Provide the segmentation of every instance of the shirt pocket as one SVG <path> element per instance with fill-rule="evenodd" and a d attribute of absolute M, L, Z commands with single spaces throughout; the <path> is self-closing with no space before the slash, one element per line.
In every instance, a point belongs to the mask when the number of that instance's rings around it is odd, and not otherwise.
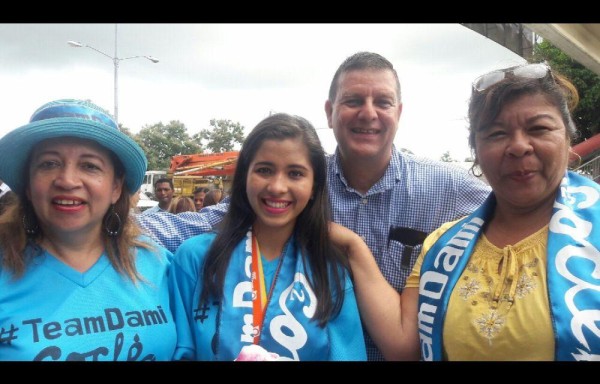
<path fill-rule="evenodd" d="M 422 247 L 421 243 L 413 246 L 407 245 L 395 240 L 390 240 L 384 250 L 381 262 L 381 269 L 383 274 L 390 284 L 396 289 L 400 291 L 404 286 L 407 278 L 410 274 Z"/>
<path fill-rule="evenodd" d="M 388 245 L 395 243 L 399 244 L 401 249 L 399 255 L 400 255 L 399 259 L 400 267 L 403 271 L 407 270 L 411 270 L 420 251 L 422 245 L 428 233 L 419 230 L 407 227 L 396 227 L 392 226 L 389 231 L 388 238 Z"/>
<path fill-rule="evenodd" d="M 391 240 L 388 247 L 391 251 L 393 255 L 392 257 L 398 269 L 411 271 L 418 256 L 422 248 L 422 244 L 412 245 L 407 245 L 395 240 Z"/>

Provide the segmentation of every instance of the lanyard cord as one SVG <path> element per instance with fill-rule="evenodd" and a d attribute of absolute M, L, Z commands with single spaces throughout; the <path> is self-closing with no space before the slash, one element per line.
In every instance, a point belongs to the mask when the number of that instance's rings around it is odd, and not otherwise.
<path fill-rule="evenodd" d="M 287 247 L 287 242 L 284 246 L 267 298 L 264 307 L 261 303 L 260 295 L 261 289 L 261 285 L 263 286 L 262 290 L 264 293 L 264 277 L 262 271 L 262 265 L 259 253 L 257 241 L 252 233 L 252 264 L 251 269 L 253 290 L 252 294 L 253 312 L 254 339 L 253 343 L 258 345 L 260 341 L 260 335 L 265 313 L 272 296 L 283 262 L 285 251 Z M 222 307 L 223 301 L 219 302 L 216 318 L 216 330 L 211 343 L 211 348 L 214 354 L 215 360 L 219 360 L 220 340 L 220 330 L 222 311 Z"/>
<path fill-rule="evenodd" d="M 252 239 L 252 277 L 253 293 L 252 297 L 253 309 L 253 324 L 255 332 L 254 337 L 254 344 L 259 345 L 265 314 L 271 299 L 283 262 L 286 247 L 284 246 L 276 271 L 267 296 L 265 301 L 265 283 L 264 276 L 258 243 L 253 232 Z"/>

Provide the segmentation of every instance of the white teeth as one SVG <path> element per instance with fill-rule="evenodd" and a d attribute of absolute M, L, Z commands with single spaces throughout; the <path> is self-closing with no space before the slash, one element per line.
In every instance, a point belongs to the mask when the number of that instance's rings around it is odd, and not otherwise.
<path fill-rule="evenodd" d="M 265 200 L 266 205 L 267 205 L 274 208 L 285 208 L 288 204 L 284 202 L 275 202 L 267 200 Z"/>
<path fill-rule="evenodd" d="M 376 130 L 366 129 L 356 129 L 352 130 L 356 133 L 371 134 L 374 134 L 378 132 Z"/>
<path fill-rule="evenodd" d="M 71 200 L 54 200 L 54 203 L 61 205 L 80 205 L 81 203 L 82 202 Z"/>

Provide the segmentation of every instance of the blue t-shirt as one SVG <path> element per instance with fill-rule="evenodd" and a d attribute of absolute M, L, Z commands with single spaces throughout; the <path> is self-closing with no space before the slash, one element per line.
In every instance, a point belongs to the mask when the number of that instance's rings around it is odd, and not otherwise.
<path fill-rule="evenodd" d="M 209 233 L 190 238 L 178 248 L 173 264 L 173 312 L 177 326 L 178 340 L 175 358 L 193 360 L 233 360 L 239 353 L 242 345 L 249 345 L 253 342 L 245 337 L 249 320 L 243 318 L 252 312 L 251 301 L 240 299 L 251 291 L 251 284 L 242 277 L 249 271 L 244 240 L 235 247 L 225 280 L 224 296 L 233 291 L 238 300 L 224 297 L 221 304 L 219 299 L 211 298 L 209 305 L 198 306 L 202 281 L 199 274 L 215 234 Z M 274 288 L 273 297 L 265 311 L 265 322 L 261 336 L 261 345 L 268 351 L 277 353 L 285 359 L 331 361 L 335 360 L 356 361 L 367 360 L 362 327 L 352 284 L 347 274 L 344 287 L 345 295 L 341 311 L 322 328 L 316 326 L 316 320 L 309 318 L 307 308 L 316 305 L 316 299 L 308 293 L 303 275 L 304 269 L 298 262 L 298 256 L 292 241 L 286 248 L 279 276 Z M 270 287 L 278 268 L 279 260 L 266 261 L 263 257 L 262 261 L 266 287 Z M 238 313 L 245 313 L 236 319 L 235 309 L 222 308 L 219 316 L 219 306 L 235 305 L 236 300 L 242 309 Z M 231 313 L 229 326 L 218 327 L 219 320 L 227 317 L 226 312 Z M 228 290 L 227 286 L 236 288 Z"/>
<path fill-rule="evenodd" d="M 115 270 L 105 253 L 87 272 L 79 272 L 39 247 L 29 246 L 25 252 L 38 252 L 31 261 L 22 277 L 16 278 L 0 265 L 0 360 L 21 361 L 68 361 L 72 360 L 103 361 L 172 360 L 176 342 L 175 326 L 170 310 L 168 284 L 172 254 L 165 249 L 157 246 L 158 251 L 153 252 L 143 248 L 136 248 L 136 268 L 143 280 L 135 283 Z"/>

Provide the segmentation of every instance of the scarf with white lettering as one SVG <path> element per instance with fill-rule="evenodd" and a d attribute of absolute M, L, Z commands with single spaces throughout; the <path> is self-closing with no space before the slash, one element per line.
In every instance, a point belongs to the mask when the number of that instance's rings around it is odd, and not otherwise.
<path fill-rule="evenodd" d="M 282 264 L 265 315 L 259 343 L 267 351 L 277 353 L 282 360 L 327 360 L 329 355 L 329 345 L 327 327 L 321 328 L 313 318 L 318 303 L 313 291 L 309 285 L 305 273 L 310 269 L 304 263 L 293 236 L 285 247 Z M 230 361 L 236 358 L 243 346 L 253 344 L 254 334 L 252 296 L 253 292 L 251 276 L 252 244 L 251 230 L 245 240 L 246 246 L 241 249 L 237 247 L 232 256 L 226 275 L 224 287 L 224 295 L 218 327 L 218 338 L 217 359 Z"/>
<path fill-rule="evenodd" d="M 555 334 L 555 360 L 600 360 L 600 185 L 572 171 L 568 171 L 562 181 L 554 205 L 549 227 L 547 250 L 547 274 L 550 308 Z M 441 360 L 443 355 L 443 323 L 450 295 L 456 283 L 466 266 L 483 227 L 494 211 L 496 201 L 493 192 L 482 206 L 445 232 L 425 255 L 421 270 L 418 319 L 422 360 Z"/>

